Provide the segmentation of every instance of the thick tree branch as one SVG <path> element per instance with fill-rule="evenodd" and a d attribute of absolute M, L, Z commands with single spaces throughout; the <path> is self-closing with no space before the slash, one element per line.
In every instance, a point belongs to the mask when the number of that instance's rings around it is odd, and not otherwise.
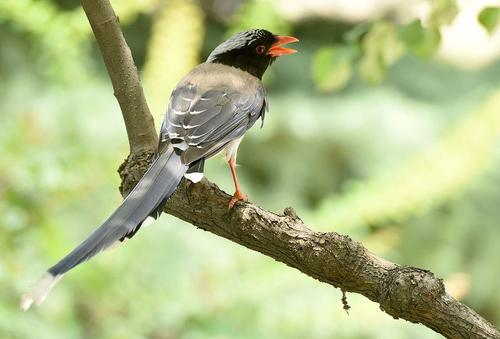
<path fill-rule="evenodd" d="M 286 209 L 282 215 L 272 213 L 250 203 L 239 204 L 232 210 L 227 210 L 227 203 L 230 197 L 213 184 L 205 180 L 195 185 L 184 180 L 166 206 L 167 212 L 200 228 L 206 230 L 264 254 L 295 268 L 312 277 L 348 292 L 360 293 L 380 305 L 383 310 L 395 318 L 402 318 L 415 323 L 420 323 L 450 338 L 500 338 L 498 330 L 472 310 L 459 302 L 446 293 L 441 279 L 436 278 L 432 272 L 416 268 L 401 266 L 378 257 L 367 250 L 358 242 L 334 232 L 326 233 L 312 231 L 304 225 L 291 208 Z M 126 124 L 132 153 L 137 152 L 142 154 L 139 160 L 130 156 L 120 170 L 122 177 L 122 191 L 128 192 L 146 169 L 148 156 L 157 141 L 151 118 L 128 46 L 124 40 L 115 15 L 108 0 L 81 0 L 95 34 L 113 84 Z"/>
<path fill-rule="evenodd" d="M 359 243 L 346 236 L 331 232 L 326 233 L 313 231 L 306 227 L 291 208 L 287 208 L 281 216 L 249 203 L 242 204 L 233 210 L 227 210 L 227 201 L 231 197 L 220 190 L 216 185 L 205 180 L 194 185 L 185 180 L 167 204 L 166 211 L 171 214 L 198 227 L 260 252 L 297 269 L 312 277 L 346 291 L 359 293 L 380 304 L 380 308 L 395 318 L 402 318 L 415 323 L 421 323 L 450 338 L 500 338 L 499 332 L 489 323 L 472 310 L 446 293 L 442 280 L 435 277 L 433 273 L 418 268 L 401 266 L 378 257 L 370 252 Z"/>

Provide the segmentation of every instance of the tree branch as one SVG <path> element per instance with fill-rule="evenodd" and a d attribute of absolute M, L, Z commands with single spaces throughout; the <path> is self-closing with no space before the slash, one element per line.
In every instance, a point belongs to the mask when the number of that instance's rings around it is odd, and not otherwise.
<path fill-rule="evenodd" d="M 380 304 L 381 309 L 395 318 L 402 318 L 415 323 L 420 323 L 450 338 L 500 338 L 499 332 L 489 323 L 472 310 L 446 293 L 442 280 L 435 277 L 432 272 L 418 268 L 401 266 L 376 256 L 357 242 L 344 235 L 340 235 L 334 232 L 322 233 L 309 230 L 291 208 L 286 208 L 282 215 L 272 213 L 250 203 L 241 204 L 231 211 L 226 208 L 230 196 L 223 192 L 213 183 L 204 180 L 198 184 L 192 184 L 185 180 L 167 204 L 166 211 L 171 214 L 200 228 L 262 253 L 299 270 L 308 275 L 345 291 L 359 293 Z"/>
<path fill-rule="evenodd" d="M 308 275 L 345 291 L 359 293 L 380 304 L 381 309 L 395 318 L 401 318 L 416 323 L 420 323 L 450 338 L 500 338 L 498 330 L 475 312 L 446 293 L 442 280 L 435 277 L 432 272 L 418 268 L 401 266 L 376 256 L 370 252 L 359 243 L 346 236 L 333 232 L 325 233 L 308 229 L 291 208 L 287 208 L 282 215 L 272 213 L 250 203 L 239 204 L 232 210 L 226 209 L 230 196 L 220 190 L 216 185 L 205 180 L 198 184 L 192 184 L 184 180 L 166 206 L 167 212 L 198 227 L 257 251 L 295 268 Z M 128 192 L 146 170 L 148 157 L 156 143 L 156 135 L 151 118 L 130 52 L 121 32 L 118 21 L 108 0 L 82 0 L 82 4 L 95 34 L 125 120 L 132 154 L 136 151 L 142 154 L 141 159 L 129 157 L 119 170 L 122 177 L 122 192 Z"/>
<path fill-rule="evenodd" d="M 138 73 L 129 48 L 125 40 L 119 24 L 119 20 L 109 2 L 110 1 L 81 0 L 82 6 L 87 16 L 95 36 L 114 89 L 114 94 L 120 105 L 128 136 L 131 154 L 146 152 L 154 152 L 158 141 L 154 125 L 154 120 L 150 113 L 139 79 Z"/>

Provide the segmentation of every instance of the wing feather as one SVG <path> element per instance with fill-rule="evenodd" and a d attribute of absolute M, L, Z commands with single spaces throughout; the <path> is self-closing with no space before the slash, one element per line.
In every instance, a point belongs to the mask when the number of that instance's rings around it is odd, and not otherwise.
<path fill-rule="evenodd" d="M 160 145 L 171 141 L 177 153 L 181 155 L 182 162 L 188 165 L 202 158 L 207 158 L 216 154 L 230 141 L 241 137 L 255 122 L 261 115 L 265 107 L 265 92 L 263 87 L 249 93 L 245 93 L 224 87 L 206 90 L 202 90 L 189 83 L 175 89 L 172 94 L 165 118 L 160 133 Z"/>

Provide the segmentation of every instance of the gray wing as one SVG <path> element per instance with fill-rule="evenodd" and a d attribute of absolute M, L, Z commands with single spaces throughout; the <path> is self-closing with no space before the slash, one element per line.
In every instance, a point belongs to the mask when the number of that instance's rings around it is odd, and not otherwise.
<path fill-rule="evenodd" d="M 245 93 L 224 87 L 201 91 L 193 83 L 176 88 L 172 94 L 164 121 L 160 133 L 160 149 L 162 144 L 170 141 L 184 164 L 188 165 L 202 158 L 207 158 L 216 154 L 230 141 L 240 138 L 259 118 L 263 118 L 266 106 L 265 91 L 263 87 L 253 91 Z"/>

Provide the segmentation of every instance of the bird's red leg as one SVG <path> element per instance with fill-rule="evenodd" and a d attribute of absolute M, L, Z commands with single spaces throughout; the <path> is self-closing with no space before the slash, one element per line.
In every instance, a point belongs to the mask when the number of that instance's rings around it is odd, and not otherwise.
<path fill-rule="evenodd" d="M 237 178 L 235 166 L 235 161 L 234 157 L 231 157 L 228 162 L 230 168 L 234 183 L 235 187 L 235 192 L 229 202 L 229 208 L 231 209 L 237 201 L 247 201 L 247 197 L 240 189 L 239 183 Z"/>

